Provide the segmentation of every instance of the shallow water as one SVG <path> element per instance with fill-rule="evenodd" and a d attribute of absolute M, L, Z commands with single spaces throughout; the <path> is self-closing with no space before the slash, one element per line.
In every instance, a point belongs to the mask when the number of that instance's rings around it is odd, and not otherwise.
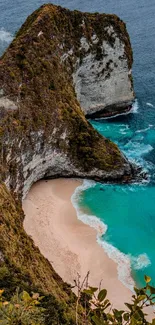
<path fill-rule="evenodd" d="M 88 183 L 84 192 L 78 191 L 79 206 L 90 212 L 86 215 L 81 213 L 81 218 L 96 225 L 96 219 L 88 217 L 90 214 L 99 218 L 104 223 L 101 223 L 105 233 L 98 241 L 112 258 L 119 261 L 119 276 L 123 282 L 130 286 L 128 271 L 131 263 L 133 277 L 140 286 L 143 282 L 144 273 L 150 275 L 153 279 L 155 285 L 155 210 L 154 206 L 155 196 L 155 90 L 155 21 L 154 17 L 155 13 L 155 1 L 151 0 L 147 2 L 143 0 L 139 2 L 135 0 L 118 0 L 117 2 L 113 0 L 106 1 L 100 0 L 61 0 L 52 2 L 73 9 L 78 9 L 84 11 L 97 11 L 117 14 L 127 23 L 127 27 L 130 35 L 134 54 L 134 62 L 133 69 L 134 83 L 137 100 L 134 106 L 132 113 L 108 120 L 90 121 L 93 125 L 100 133 L 116 142 L 127 156 L 148 171 L 150 178 L 148 184 L 122 185 L 104 185 Z M 24 2 L 17 0 L 12 1 L 8 0 L 0 0 L 0 51 L 1 55 L 11 41 L 15 33 L 30 13 L 44 3 L 44 0 L 28 0 Z"/>
<path fill-rule="evenodd" d="M 120 146 L 121 150 L 132 160 L 143 167 L 149 173 L 150 179 L 142 184 L 122 185 L 105 185 L 88 182 L 86 187 L 78 193 L 78 202 L 82 210 L 84 207 L 84 211 L 88 211 L 88 215 L 82 215 L 82 211 L 80 217 L 83 221 L 89 223 L 89 215 L 91 224 L 94 217 L 95 228 L 97 228 L 96 216 L 100 219 L 100 223 L 104 229 L 104 233 L 102 237 L 98 238 L 99 243 L 103 246 L 109 256 L 118 262 L 118 274 L 120 279 L 129 287 L 131 287 L 131 280 L 129 276 L 131 266 L 132 275 L 138 286 L 144 284 L 143 279 L 145 274 L 149 274 L 155 280 L 155 211 L 154 207 L 155 195 L 155 188 L 154 184 L 155 176 L 155 168 L 153 156 L 155 145 L 155 129 L 153 125 L 139 125 L 139 118 L 140 112 L 134 109 L 131 115 L 119 117 L 115 119 L 95 121 L 91 121 L 94 127 L 102 134 L 111 139 Z M 134 118 L 136 123 L 130 123 Z M 123 252 L 123 256 L 119 253 Z"/>

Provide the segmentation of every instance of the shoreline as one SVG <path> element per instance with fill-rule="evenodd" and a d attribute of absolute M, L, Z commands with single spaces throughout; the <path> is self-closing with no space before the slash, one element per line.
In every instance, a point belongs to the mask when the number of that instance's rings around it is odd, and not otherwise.
<path fill-rule="evenodd" d="M 97 231 L 93 228 L 85 224 L 77 218 L 76 211 L 71 202 L 71 198 L 76 189 L 83 182 L 73 179 L 56 179 L 54 180 L 42 180 L 33 185 L 26 198 L 23 202 L 23 208 L 25 213 L 24 228 L 27 234 L 31 236 L 36 246 L 38 246 L 42 254 L 47 258 L 54 268 L 56 272 L 60 275 L 65 282 L 69 283 L 73 286 L 74 282 L 77 278 L 77 271 L 81 276 L 82 281 L 89 270 L 90 271 L 89 282 L 91 286 L 99 287 L 100 282 L 102 279 L 101 287 L 107 289 L 108 293 L 108 297 L 114 307 L 120 309 L 125 308 L 124 302 L 131 302 L 132 292 L 119 281 L 117 271 L 117 264 L 111 259 L 107 255 L 102 247 L 96 241 Z"/>

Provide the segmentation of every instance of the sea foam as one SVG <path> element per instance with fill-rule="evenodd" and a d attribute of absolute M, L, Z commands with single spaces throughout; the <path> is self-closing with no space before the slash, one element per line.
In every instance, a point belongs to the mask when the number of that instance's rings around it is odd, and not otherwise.
<path fill-rule="evenodd" d="M 152 264 L 151 263 L 151 262 L 149 258 L 146 253 L 142 254 L 141 254 L 137 257 L 132 257 L 132 264 L 134 268 L 134 269 L 138 270 L 143 269 Z"/>
<path fill-rule="evenodd" d="M 107 231 L 107 227 L 100 219 L 93 215 L 90 215 L 86 213 L 84 213 L 84 209 L 81 209 L 80 204 L 79 206 L 79 201 L 81 193 L 85 190 L 96 185 L 96 182 L 87 180 L 84 180 L 82 185 L 78 186 L 73 194 L 71 198 L 72 203 L 76 210 L 78 219 L 82 221 L 84 223 L 95 229 L 100 235 L 102 235 Z"/>
<path fill-rule="evenodd" d="M 106 117 L 95 118 L 96 121 L 113 119 L 120 116 L 124 115 L 128 115 L 132 113 L 138 113 L 139 105 L 138 106 L 138 101 L 136 98 L 134 102 L 133 102 L 131 110 L 130 110 L 126 112 L 120 113 L 112 116 Z"/>
<path fill-rule="evenodd" d="M 154 107 L 154 105 L 148 102 L 145 104 L 150 107 Z"/>
<path fill-rule="evenodd" d="M 0 41 L 3 43 L 7 43 L 7 44 L 11 43 L 11 42 L 13 39 L 13 35 L 9 32 L 7 31 L 3 28 L 1 28 L 0 31 Z"/>
<path fill-rule="evenodd" d="M 118 279 L 128 288 L 134 293 L 134 289 L 135 283 L 131 275 L 131 267 L 137 270 L 142 269 L 146 267 L 151 264 L 151 263 L 147 254 L 141 254 L 136 257 L 131 255 L 124 254 L 111 244 L 105 241 L 103 237 L 107 231 L 108 227 L 104 222 L 94 215 L 90 215 L 84 212 L 84 207 L 83 210 L 80 206 L 80 194 L 87 189 L 96 185 L 96 182 L 92 181 L 84 180 L 83 184 L 77 187 L 71 198 L 72 203 L 76 210 L 78 219 L 89 226 L 94 228 L 97 232 L 97 241 L 99 245 L 103 248 L 108 257 L 114 261 L 117 265 Z"/>
<path fill-rule="evenodd" d="M 131 276 L 131 261 L 129 256 L 124 254 L 125 253 L 120 252 L 117 248 L 103 240 L 101 237 L 97 236 L 97 241 L 99 245 L 103 248 L 105 252 L 111 260 L 112 259 L 117 265 L 118 279 L 128 288 L 132 291 L 133 291 L 135 284 L 135 283 L 132 277 Z"/>
<path fill-rule="evenodd" d="M 143 133 L 149 131 L 153 126 L 154 125 L 149 125 L 148 127 L 144 129 L 140 129 L 135 132 L 137 133 Z"/>
<path fill-rule="evenodd" d="M 134 113 L 138 113 L 139 106 L 138 101 L 136 98 L 133 104 L 132 103 L 132 108 L 130 112 Z"/>

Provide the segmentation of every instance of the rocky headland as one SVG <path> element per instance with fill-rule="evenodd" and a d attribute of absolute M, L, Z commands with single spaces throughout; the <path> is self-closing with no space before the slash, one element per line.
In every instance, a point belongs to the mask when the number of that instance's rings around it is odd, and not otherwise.
<path fill-rule="evenodd" d="M 71 292 L 55 272 L 50 264 L 40 253 L 23 229 L 23 213 L 20 201 L 25 197 L 33 183 L 43 178 L 70 177 L 76 177 L 94 179 L 100 181 L 123 182 L 131 181 L 135 173 L 133 166 L 120 151 L 116 145 L 95 131 L 85 116 L 109 116 L 129 110 L 134 98 L 131 70 L 132 66 L 132 51 L 128 34 L 124 23 L 116 15 L 82 13 L 78 11 L 73 12 L 50 4 L 41 7 L 28 17 L 13 41 L 0 60 L 0 206 L 1 226 L 0 255 L 2 275 L 2 281 L 9 292 L 9 283 L 12 283 L 12 288 L 19 284 L 26 288 L 33 286 L 51 294 L 58 299 L 68 302 L 69 310 L 72 298 Z"/>

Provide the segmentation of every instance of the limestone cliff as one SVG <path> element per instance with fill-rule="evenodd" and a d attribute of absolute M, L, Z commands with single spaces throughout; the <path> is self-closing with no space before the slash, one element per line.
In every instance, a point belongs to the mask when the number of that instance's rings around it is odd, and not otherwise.
<path fill-rule="evenodd" d="M 21 200 L 26 194 L 33 183 L 44 177 L 75 177 L 90 178 L 102 181 L 130 181 L 133 176 L 133 167 L 119 150 L 117 146 L 97 133 L 86 119 L 81 109 L 79 100 L 84 112 L 88 115 L 104 108 L 107 115 L 114 103 L 118 110 L 131 104 L 133 97 L 131 78 L 132 53 L 128 36 L 124 24 L 116 16 L 81 13 L 77 11 L 72 12 L 53 5 L 44 5 L 30 16 L 19 31 L 16 37 L 0 61 L 0 178 L 1 182 L 0 191 L 0 199 L 1 233 L 0 249 L 2 253 L 0 257 L 2 263 L 12 272 L 28 286 L 34 284 L 46 291 L 53 292 L 54 296 L 61 295 L 65 300 L 69 299 L 62 291 L 64 286 L 46 259 L 42 257 L 22 228 L 23 217 L 21 207 Z"/>
<path fill-rule="evenodd" d="M 79 86 L 79 70 L 83 68 L 89 56 L 94 56 L 94 71 L 100 75 L 100 70 L 96 69 L 99 64 L 103 69 L 103 43 L 107 52 L 109 48 L 109 55 L 105 53 L 106 61 L 114 56 L 113 49 L 116 53 L 116 59 L 120 54 L 119 43 L 123 42 L 126 55 L 126 59 L 121 58 L 131 69 L 132 57 L 129 42 L 124 25 L 116 16 L 81 13 L 77 11 L 73 12 L 53 5 L 45 5 L 31 15 L 17 34 L 17 36 L 1 59 L 0 67 L 1 147 L 1 178 L 10 189 L 25 196 L 33 182 L 44 177 L 65 176 L 74 176 L 116 181 L 124 179 L 132 174 L 132 167 L 114 144 L 99 135 L 86 120 L 78 102 L 75 93 Z M 89 92 L 85 91 L 85 83 L 81 90 L 86 103 L 94 104 Z M 87 75 L 85 80 L 88 87 L 94 87 Z M 95 87 L 98 88 L 98 81 L 94 76 Z M 109 96 L 105 90 L 105 96 Z M 91 47 L 87 45 L 91 42 Z"/>

